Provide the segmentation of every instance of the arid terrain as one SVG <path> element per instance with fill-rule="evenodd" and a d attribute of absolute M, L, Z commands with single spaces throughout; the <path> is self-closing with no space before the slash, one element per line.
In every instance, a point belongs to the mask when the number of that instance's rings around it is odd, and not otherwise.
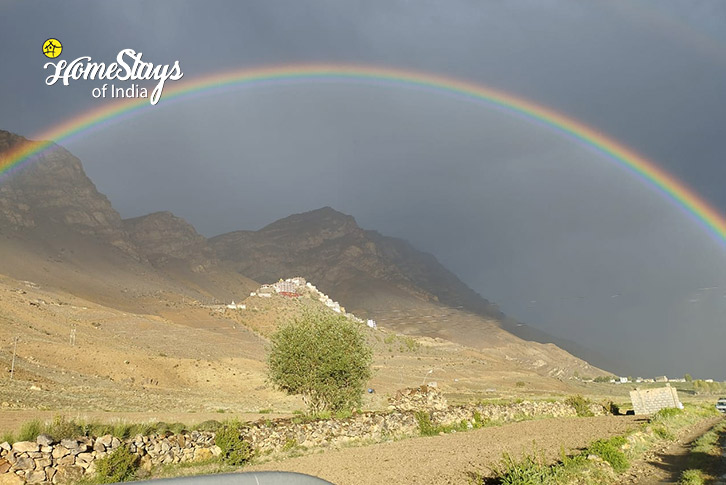
<path fill-rule="evenodd" d="M 55 412 L 136 416 L 127 413 L 193 422 L 208 418 L 209 413 L 251 415 L 264 408 L 286 414 L 303 407 L 300 401 L 275 390 L 266 382 L 265 363 L 267 338 L 279 323 L 294 316 L 306 305 L 321 304 L 313 298 L 260 297 L 249 295 L 263 284 L 294 276 L 303 276 L 357 317 L 376 319 L 379 328 L 366 330 L 375 351 L 374 375 L 369 385 L 376 392 L 366 396 L 365 408 L 380 409 L 397 389 L 433 380 L 453 401 L 527 393 L 543 396 L 568 394 L 572 375 L 597 376 L 605 373 L 552 344 L 524 340 L 506 330 L 512 325 L 494 306 L 471 290 L 429 255 L 418 252 L 407 243 L 359 228 L 353 218 L 327 208 L 280 220 L 257 232 L 237 232 L 207 240 L 185 221 L 165 211 L 124 221 L 84 173 L 79 159 L 58 147 L 0 184 L 0 323 L 0 365 L 3 369 L 0 393 L 3 416 L 0 426 L 12 428 L 38 411 L 40 417 Z M 0 147 L 11 148 L 25 139 L 0 131 Z M 245 310 L 225 308 L 231 301 L 247 305 Z M 12 381 L 9 373 L 16 355 Z"/>
<path fill-rule="evenodd" d="M 325 208 L 284 218 L 258 231 L 239 231 L 207 239 L 182 219 L 166 211 L 124 220 L 84 174 L 80 161 L 59 147 L 0 184 L 0 433 L 17 433 L 25 422 L 63 417 L 81 422 L 180 422 L 188 425 L 236 418 L 246 422 L 288 417 L 306 410 L 301 399 L 277 390 L 268 382 L 266 360 L 270 336 L 278 327 L 311 306 L 337 312 L 359 323 L 373 351 L 373 372 L 361 409 L 382 412 L 399 389 L 433 383 L 450 404 L 557 399 L 581 393 L 599 400 L 627 403 L 627 388 L 613 385 L 585 383 L 582 378 L 604 376 L 608 373 L 577 356 L 555 345 L 559 340 L 510 319 L 443 267 L 433 256 L 418 251 L 408 243 L 360 228 L 353 217 Z M 642 420 L 631 416 L 599 416 L 590 418 L 548 418 L 434 437 L 377 442 L 368 446 L 343 447 L 279 461 L 279 455 L 257 461 L 252 470 L 283 469 L 315 474 L 337 483 L 462 483 L 469 473 L 485 473 L 507 451 L 520 455 L 535 444 L 548 460 L 583 447 L 595 439 L 622 434 Z M 23 138 L 0 131 L 0 150 L 24 142 Z"/>

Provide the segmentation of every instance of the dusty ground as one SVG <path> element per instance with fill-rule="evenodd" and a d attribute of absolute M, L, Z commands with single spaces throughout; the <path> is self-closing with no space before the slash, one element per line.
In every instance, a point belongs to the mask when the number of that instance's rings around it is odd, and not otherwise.
<path fill-rule="evenodd" d="M 643 418 L 631 416 L 601 416 L 603 417 L 549 419 L 523 422 L 466 432 L 433 437 L 423 437 L 362 447 L 348 448 L 252 466 L 248 470 L 275 470 L 294 471 L 318 476 L 339 485 L 365 485 L 460 484 L 467 482 L 467 472 L 479 472 L 486 473 L 501 460 L 503 451 L 515 456 L 532 452 L 534 447 L 549 460 L 556 461 L 562 448 L 568 451 L 584 447 L 595 439 L 621 434 L 641 422 Z"/>
<path fill-rule="evenodd" d="M 676 442 L 659 447 L 648 452 L 643 458 L 634 464 L 620 482 L 624 484 L 628 483 L 640 485 L 652 485 L 674 483 L 678 483 L 682 472 L 686 469 L 691 443 L 704 434 L 724 418 L 716 417 L 695 425 L 683 431 Z"/>
<path fill-rule="evenodd" d="M 157 290 L 132 286 L 133 278 L 122 280 L 119 301 L 111 303 L 100 297 L 81 297 L 61 289 L 0 275 L 0 433 L 17 430 L 23 421 L 58 414 L 102 419 L 128 416 L 192 424 L 211 414 L 221 420 L 233 416 L 251 416 L 265 408 L 284 415 L 304 408 L 301 401 L 273 389 L 266 380 L 264 326 L 274 326 L 276 320 L 291 315 L 301 303 L 293 301 L 272 302 L 257 298 L 246 312 L 219 312 L 171 288 Z M 571 383 L 539 373 L 531 367 L 491 351 L 476 350 L 436 338 L 412 338 L 384 330 L 365 330 L 375 350 L 374 375 L 369 384 L 377 393 L 364 396 L 364 409 L 385 409 L 388 397 L 403 387 L 420 385 L 424 379 L 436 381 L 452 403 L 512 397 L 560 398 L 574 393 Z M 9 380 L 14 337 L 19 337 L 14 379 Z M 515 352 L 507 346 L 497 352 Z M 75 331 L 75 343 L 71 344 L 71 333 Z"/>

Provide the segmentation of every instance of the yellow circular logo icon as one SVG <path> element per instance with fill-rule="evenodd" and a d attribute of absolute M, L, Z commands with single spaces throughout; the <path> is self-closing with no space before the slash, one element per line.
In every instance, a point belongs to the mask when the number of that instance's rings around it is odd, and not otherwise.
<path fill-rule="evenodd" d="M 60 41 L 54 38 L 48 38 L 43 44 L 43 53 L 46 57 L 51 58 L 56 58 L 61 54 L 62 50 L 62 45 Z"/>

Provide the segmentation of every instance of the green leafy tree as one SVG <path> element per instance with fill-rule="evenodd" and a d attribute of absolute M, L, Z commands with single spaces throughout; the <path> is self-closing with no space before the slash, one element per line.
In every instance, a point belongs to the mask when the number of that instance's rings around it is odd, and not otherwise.
<path fill-rule="evenodd" d="M 684 375 L 684 378 L 686 382 L 692 382 L 693 380 L 692 376 L 688 373 Z"/>
<path fill-rule="evenodd" d="M 268 359 L 268 378 L 280 389 L 290 394 L 301 395 L 310 413 L 315 414 L 325 410 L 338 411 L 360 406 L 365 384 L 371 375 L 372 351 L 367 343 L 361 326 L 345 317 L 326 310 L 306 309 L 302 315 L 284 325 L 271 336 L 271 344 Z"/>

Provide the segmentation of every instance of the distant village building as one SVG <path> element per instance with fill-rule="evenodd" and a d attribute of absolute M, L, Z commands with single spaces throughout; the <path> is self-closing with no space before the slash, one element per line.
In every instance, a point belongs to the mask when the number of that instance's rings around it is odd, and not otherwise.
<path fill-rule="evenodd" d="M 297 285 L 291 281 L 280 281 L 272 285 L 277 293 L 297 293 Z"/>
<path fill-rule="evenodd" d="M 243 310 L 246 309 L 246 305 L 244 304 L 237 304 L 233 301 L 232 300 L 231 304 L 226 305 L 226 308 L 229 309 L 239 309 Z"/>
<path fill-rule="evenodd" d="M 371 329 L 376 329 L 377 327 L 377 325 L 375 321 L 371 319 L 368 319 L 366 323 L 368 327 L 373 328 Z"/>
<path fill-rule="evenodd" d="M 659 377 L 655 377 L 655 382 L 659 383 L 668 382 L 668 378 L 665 376 L 657 376 Z"/>

